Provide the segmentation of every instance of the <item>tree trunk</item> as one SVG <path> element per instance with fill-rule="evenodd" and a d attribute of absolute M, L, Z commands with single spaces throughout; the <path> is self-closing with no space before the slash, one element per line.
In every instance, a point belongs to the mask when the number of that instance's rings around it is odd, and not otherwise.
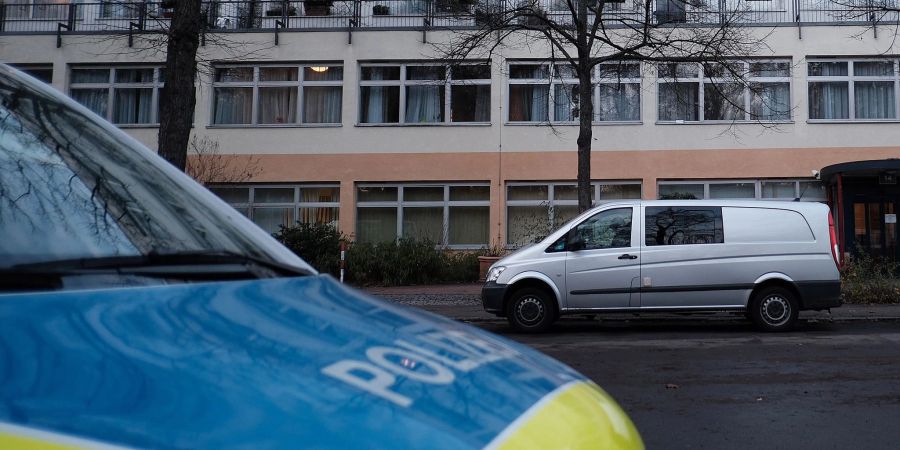
<path fill-rule="evenodd" d="M 590 208 L 592 203 L 591 168 L 592 124 L 593 107 L 592 88 L 589 70 L 586 78 L 583 74 L 579 78 L 579 87 L 578 91 L 580 112 L 579 119 L 579 134 L 577 140 L 577 154 L 578 164 L 577 183 L 579 213 Z"/>
<path fill-rule="evenodd" d="M 577 155 L 578 163 L 577 178 L 578 208 L 581 213 L 592 206 L 591 186 L 591 154 L 592 138 L 593 102 L 592 70 L 591 61 L 591 46 L 588 41 L 588 1 L 577 1 L 575 28 L 577 43 L 577 69 L 579 80 L 578 96 L 579 102 L 579 134 L 577 140 Z"/>
<path fill-rule="evenodd" d="M 579 63 L 580 67 L 578 92 L 579 104 L 579 132 L 577 140 L 577 152 L 578 166 L 577 177 L 578 207 L 580 213 L 592 207 L 591 167 L 592 131 L 593 107 L 593 92 L 590 65 L 589 60 L 585 57 L 581 57 Z"/>
<path fill-rule="evenodd" d="M 188 148 L 196 101 L 195 77 L 197 65 L 197 53 L 202 24 L 201 0 L 179 0 L 176 6 L 168 34 L 167 53 L 166 60 L 165 83 L 160 93 L 159 104 L 160 124 L 158 138 L 158 151 L 161 156 L 181 170 L 185 171 Z"/>

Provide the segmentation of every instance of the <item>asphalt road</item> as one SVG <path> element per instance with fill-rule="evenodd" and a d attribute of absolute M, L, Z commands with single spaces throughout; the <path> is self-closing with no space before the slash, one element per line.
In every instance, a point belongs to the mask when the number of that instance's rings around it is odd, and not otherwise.
<path fill-rule="evenodd" d="M 746 321 L 685 320 L 659 321 L 560 321 L 551 333 L 542 335 L 513 335 L 504 322 L 488 321 L 476 325 L 533 347 L 564 362 L 590 377 L 617 399 L 638 427 L 649 449 L 900 449 L 900 322 L 805 322 L 795 332 L 775 334 L 757 332 Z"/>

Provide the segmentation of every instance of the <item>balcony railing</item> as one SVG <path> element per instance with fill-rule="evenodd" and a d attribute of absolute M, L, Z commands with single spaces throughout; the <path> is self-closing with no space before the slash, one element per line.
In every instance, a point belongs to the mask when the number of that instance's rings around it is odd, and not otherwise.
<path fill-rule="evenodd" d="M 518 4 L 532 5 L 559 24 L 571 19 L 564 0 L 304 0 L 234 1 L 224 0 L 203 2 L 204 21 L 207 30 L 219 32 L 260 30 L 395 29 L 425 29 L 474 28 L 496 19 L 492 14 Z M 653 0 L 650 21 L 656 24 L 715 24 L 727 19 L 731 22 L 757 25 L 897 23 L 900 0 Z M 0 33 L 120 32 L 149 31 L 165 29 L 173 13 L 174 1 L 109 1 L 103 2 L 8 0 L 0 0 Z M 615 2 L 609 0 L 604 5 L 604 17 L 610 26 L 629 21 L 643 21 L 644 13 L 643 0 L 623 0 Z"/>

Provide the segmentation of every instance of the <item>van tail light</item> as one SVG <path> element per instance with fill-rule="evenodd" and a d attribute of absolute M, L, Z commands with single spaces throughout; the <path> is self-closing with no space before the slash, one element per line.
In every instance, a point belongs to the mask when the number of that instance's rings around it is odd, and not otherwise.
<path fill-rule="evenodd" d="M 835 263 L 838 268 L 842 267 L 841 266 L 839 253 L 839 249 L 836 237 L 835 225 L 834 220 L 832 214 L 828 213 L 829 228 L 830 242 L 832 254 Z"/>

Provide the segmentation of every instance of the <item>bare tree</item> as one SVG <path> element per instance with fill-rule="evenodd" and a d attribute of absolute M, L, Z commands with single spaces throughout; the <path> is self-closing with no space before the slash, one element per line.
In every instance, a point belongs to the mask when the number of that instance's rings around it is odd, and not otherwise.
<path fill-rule="evenodd" d="M 266 49 L 271 48 L 271 44 L 254 44 L 234 37 L 235 33 L 223 33 L 218 29 L 239 26 L 252 27 L 259 8 L 234 8 L 234 17 L 218 17 L 221 12 L 217 8 L 249 6 L 255 2 L 227 2 L 219 3 L 200 0 L 171 0 L 152 3 L 142 3 L 131 0 L 113 0 L 99 5 L 87 4 L 82 7 L 105 7 L 111 13 L 117 13 L 125 17 L 138 17 L 136 23 L 130 20 L 121 21 L 130 28 L 121 28 L 119 33 L 90 34 L 83 38 L 86 42 L 107 43 L 101 53 L 106 56 L 117 54 L 157 59 L 164 56 L 166 79 L 159 96 L 159 112 L 158 151 L 161 156 L 183 171 L 187 169 L 187 157 L 195 110 L 198 75 L 212 72 L 212 60 L 230 59 L 234 60 L 262 58 Z M 139 24 L 138 30 L 130 29 Z"/>
<path fill-rule="evenodd" d="M 890 44 L 882 53 L 888 53 L 892 52 L 900 35 L 900 1 L 896 0 L 829 0 L 832 15 L 836 19 L 861 25 L 868 25 L 867 29 L 871 29 L 877 39 L 879 27 L 893 27 L 888 31 L 892 34 Z M 854 34 L 854 37 L 861 37 L 862 32 Z"/>
<path fill-rule="evenodd" d="M 200 138 L 196 136 L 190 140 L 188 155 L 186 161 L 186 173 L 202 184 L 207 185 L 211 183 L 237 183 L 246 182 L 252 179 L 262 171 L 258 158 L 252 155 L 224 155 L 219 152 L 219 143 L 207 137 Z"/>
<path fill-rule="evenodd" d="M 594 138 L 592 126 L 594 115 L 592 76 L 594 70 L 600 63 L 617 61 L 702 63 L 706 65 L 719 63 L 730 79 L 728 85 L 741 84 L 746 86 L 744 73 L 727 62 L 756 54 L 765 47 L 764 36 L 743 26 L 746 21 L 747 4 L 740 0 L 726 2 L 697 0 L 624 0 L 631 8 L 622 8 L 622 0 L 484 0 L 476 5 L 474 10 L 475 30 L 455 30 L 449 43 L 432 44 L 449 61 L 488 57 L 502 48 L 528 48 L 534 53 L 546 54 L 551 62 L 569 65 L 579 81 L 577 93 L 579 131 L 577 139 L 577 170 L 579 211 L 584 211 L 591 206 L 591 149 Z M 689 16 L 695 23 L 685 24 Z M 728 91 L 721 96 L 728 101 Z M 450 0 L 461 3 L 465 0 Z"/>

